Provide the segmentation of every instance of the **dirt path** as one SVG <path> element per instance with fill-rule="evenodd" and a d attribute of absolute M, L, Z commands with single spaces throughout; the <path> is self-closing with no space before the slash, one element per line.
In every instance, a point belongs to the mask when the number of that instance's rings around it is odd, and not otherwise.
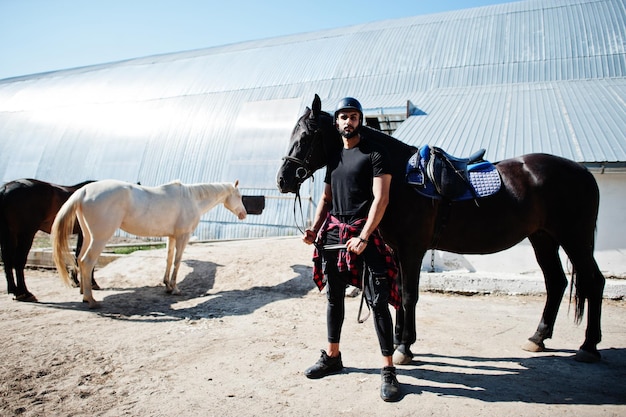
<path fill-rule="evenodd" d="M 192 245 L 186 251 L 179 277 L 182 296 L 167 296 L 161 283 L 165 259 L 165 250 L 138 252 L 95 272 L 103 289 L 94 295 L 103 302 L 100 310 L 87 310 L 76 288 L 65 288 L 54 271 L 27 271 L 27 284 L 40 300 L 37 304 L 17 303 L 6 294 L 6 283 L 0 284 L 1 346 L 0 415 L 5 416 L 364 416 L 626 416 L 626 301 L 605 301 L 603 316 L 602 362 L 593 365 L 576 363 L 571 357 L 584 338 L 584 326 L 576 326 L 564 300 L 553 339 L 546 344 L 553 350 L 535 355 L 518 348 L 536 328 L 543 305 L 543 297 L 481 296 L 469 297 L 422 293 L 417 314 L 419 340 L 415 347 L 416 361 L 398 369 L 404 395 L 398 403 L 386 404 L 378 397 L 380 357 L 372 323 L 356 324 L 359 299 L 348 298 L 342 348 L 345 372 L 316 381 L 305 379 L 302 371 L 314 362 L 325 345 L 325 296 L 314 289 L 310 277 L 311 249 L 294 237 Z"/>

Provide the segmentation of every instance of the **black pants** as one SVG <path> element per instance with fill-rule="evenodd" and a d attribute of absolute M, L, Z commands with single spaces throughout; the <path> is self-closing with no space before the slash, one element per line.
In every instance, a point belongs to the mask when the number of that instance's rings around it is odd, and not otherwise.
<path fill-rule="evenodd" d="M 367 269 L 363 291 L 365 291 L 365 297 L 371 309 L 375 327 L 382 355 L 391 356 L 394 350 L 393 343 L 393 324 L 388 304 L 389 290 L 385 260 L 373 244 L 369 243 L 361 256 Z M 328 300 L 327 311 L 327 330 L 329 343 L 339 343 L 345 314 L 345 290 L 349 281 L 349 272 L 339 272 L 337 266 L 337 258 L 339 254 L 337 250 L 324 251 L 324 271 L 327 281 L 327 296 Z M 328 235 L 326 244 L 337 243 L 338 237 Z"/>

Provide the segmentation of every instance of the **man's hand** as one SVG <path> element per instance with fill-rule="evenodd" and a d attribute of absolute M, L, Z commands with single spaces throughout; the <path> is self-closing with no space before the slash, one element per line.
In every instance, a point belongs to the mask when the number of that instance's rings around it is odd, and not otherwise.
<path fill-rule="evenodd" d="M 302 238 L 303 242 L 309 245 L 313 244 L 315 241 L 317 237 L 317 233 L 311 229 L 306 229 Z"/>
<path fill-rule="evenodd" d="M 364 251 L 368 243 L 366 240 L 364 240 L 359 237 L 355 237 L 351 238 L 347 241 L 346 246 L 347 250 L 356 254 L 359 255 Z"/>

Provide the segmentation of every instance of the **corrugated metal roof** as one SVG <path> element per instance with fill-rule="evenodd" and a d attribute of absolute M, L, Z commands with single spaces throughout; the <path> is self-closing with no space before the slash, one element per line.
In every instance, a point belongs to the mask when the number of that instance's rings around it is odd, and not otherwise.
<path fill-rule="evenodd" d="M 548 152 L 591 164 L 626 162 L 626 0 L 532 0 L 431 15 L 411 17 L 191 51 L 140 58 L 113 63 L 0 80 L 0 180 L 5 181 L 28 176 L 68 185 L 87 179 L 115 178 L 153 185 L 176 179 L 186 182 L 233 181 L 238 178 L 245 193 L 269 197 L 263 216 L 249 216 L 243 229 L 225 210 L 210 211 L 198 232 L 201 238 L 260 236 L 293 233 L 293 203 L 277 193 L 274 179 L 295 121 L 317 92 L 328 111 L 340 97 L 350 95 L 359 98 L 366 109 L 402 108 L 410 100 L 424 114 L 409 117 L 394 134 L 415 146 L 428 143 L 444 147 L 453 154 L 464 155 L 484 146 L 489 159 L 496 160 L 536 151 Z M 319 194 L 320 180 L 310 186 L 310 196 Z"/>
<path fill-rule="evenodd" d="M 625 115 L 626 79 L 604 79 L 553 83 L 518 84 L 477 89 L 470 88 L 442 89 L 410 97 L 427 115 L 411 117 L 395 132 L 395 136 L 408 143 L 418 146 L 426 143 L 442 147 L 455 155 L 467 155 L 480 148 L 487 148 L 487 159 L 498 160 L 530 152 L 547 152 L 583 162 L 602 162 L 617 163 L 626 161 L 626 144 Z"/>

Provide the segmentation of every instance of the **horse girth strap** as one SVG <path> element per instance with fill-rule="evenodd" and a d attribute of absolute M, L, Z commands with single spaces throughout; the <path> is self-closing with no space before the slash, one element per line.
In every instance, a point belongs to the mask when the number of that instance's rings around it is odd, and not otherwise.
<path fill-rule="evenodd" d="M 430 248 L 433 249 L 437 248 L 443 231 L 447 225 L 452 204 L 452 202 L 448 200 L 444 200 L 437 208 L 437 213 L 435 219 L 435 224 L 433 236 L 430 243 Z"/>

